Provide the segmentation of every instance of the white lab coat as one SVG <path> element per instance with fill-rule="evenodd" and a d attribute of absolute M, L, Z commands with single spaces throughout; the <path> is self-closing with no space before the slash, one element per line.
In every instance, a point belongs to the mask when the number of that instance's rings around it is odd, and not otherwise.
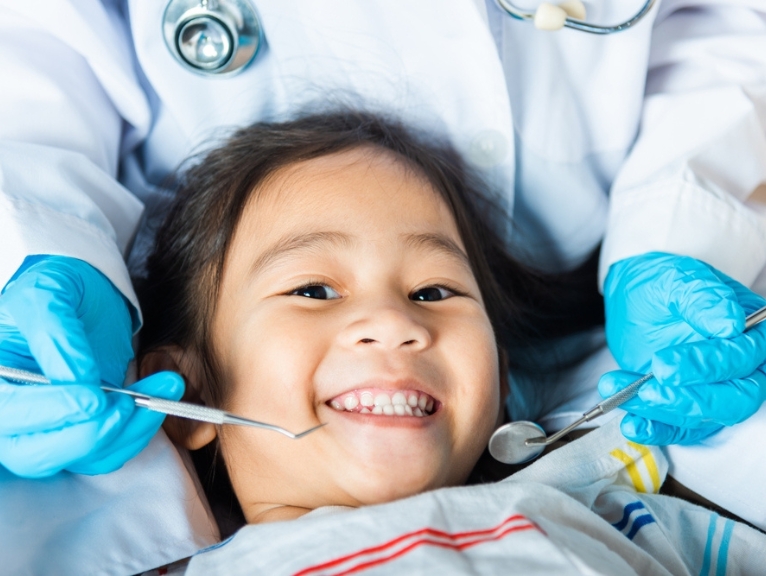
<path fill-rule="evenodd" d="M 578 264 L 602 239 L 601 281 L 613 261 L 655 249 L 698 257 L 750 286 L 766 266 L 766 220 L 754 206 L 752 193 L 766 176 L 766 0 L 662 0 L 636 28 L 604 38 L 568 30 L 550 33 L 504 16 L 494 4 L 480 0 L 253 0 L 263 24 L 267 44 L 249 67 L 234 77 L 199 76 L 179 66 L 165 47 L 160 26 L 165 0 L 0 0 L 0 286 L 4 286 L 29 254 L 58 254 L 81 258 L 98 268 L 137 306 L 125 262 L 133 246 L 145 250 L 146 237 L 135 237 L 144 212 L 150 219 L 163 202 L 162 183 L 189 154 L 205 148 L 232 129 L 262 119 L 282 119 L 303 110 L 349 105 L 384 111 L 450 139 L 502 195 L 517 224 L 509 237 L 524 257 L 556 270 Z M 644 0 L 594 0 L 587 3 L 590 19 L 614 23 L 633 15 Z"/>
<path fill-rule="evenodd" d="M 551 34 L 505 16 L 485 0 L 386 1 L 323 0 L 256 0 L 267 44 L 243 74 L 225 78 L 196 75 L 180 67 L 165 47 L 160 26 L 164 0 L 0 1 L 0 227 L 2 231 L 0 286 L 4 285 L 29 253 L 62 254 L 84 259 L 103 271 L 131 301 L 136 302 L 123 262 L 133 242 L 143 207 L 156 205 L 157 187 L 185 157 L 231 129 L 264 118 L 282 118 L 302 109 L 351 104 L 393 112 L 418 125 L 447 135 L 501 192 L 516 221 L 515 241 L 537 264 L 559 269 L 576 264 L 604 238 L 601 277 L 613 261 L 653 249 L 697 256 L 749 285 L 766 265 L 766 221 L 747 205 L 748 196 L 766 177 L 766 3 L 762 0 L 663 0 L 635 29 L 604 37 L 564 30 Z M 614 22 L 633 14 L 642 1 L 595 0 L 586 4 L 593 21 Z"/>

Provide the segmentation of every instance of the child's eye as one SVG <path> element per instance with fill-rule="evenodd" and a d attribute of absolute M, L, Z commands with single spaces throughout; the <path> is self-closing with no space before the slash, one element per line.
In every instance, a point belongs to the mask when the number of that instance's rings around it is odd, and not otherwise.
<path fill-rule="evenodd" d="M 410 295 L 410 299 L 416 301 L 430 302 L 444 300 L 452 297 L 457 294 L 453 291 L 444 287 L 434 286 L 430 286 L 417 290 Z"/>
<path fill-rule="evenodd" d="M 290 295 L 302 296 L 308 298 L 325 300 L 336 299 L 341 297 L 337 292 L 328 286 L 319 284 L 313 284 L 300 287 L 290 292 Z"/>

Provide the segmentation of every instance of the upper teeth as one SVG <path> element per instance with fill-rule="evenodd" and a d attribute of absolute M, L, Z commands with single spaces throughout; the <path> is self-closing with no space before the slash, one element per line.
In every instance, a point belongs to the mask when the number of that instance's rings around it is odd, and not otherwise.
<path fill-rule="evenodd" d="M 430 396 L 422 392 L 414 391 L 397 391 L 390 393 L 385 391 L 355 390 L 343 394 L 333 399 L 329 403 L 332 408 L 339 411 L 357 412 L 364 414 L 410 416 L 421 417 L 430 415 L 434 412 L 435 400 Z"/>

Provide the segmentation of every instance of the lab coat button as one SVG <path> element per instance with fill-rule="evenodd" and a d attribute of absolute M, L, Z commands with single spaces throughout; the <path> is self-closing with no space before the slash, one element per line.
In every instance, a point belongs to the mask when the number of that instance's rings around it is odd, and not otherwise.
<path fill-rule="evenodd" d="M 470 147 L 468 155 L 471 162 L 477 166 L 484 168 L 489 168 L 498 165 L 504 161 L 508 153 L 509 148 L 508 139 L 500 132 L 492 129 L 479 132 L 474 138 Z"/>

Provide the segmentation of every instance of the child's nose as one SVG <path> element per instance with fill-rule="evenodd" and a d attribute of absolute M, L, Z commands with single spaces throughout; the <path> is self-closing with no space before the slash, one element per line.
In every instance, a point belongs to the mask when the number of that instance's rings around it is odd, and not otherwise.
<path fill-rule="evenodd" d="M 387 349 L 402 349 L 417 351 L 428 348 L 433 341 L 429 330 L 408 312 L 394 307 L 378 307 L 373 310 L 369 310 L 346 327 L 342 335 L 343 344 L 350 347 L 361 346 L 369 346 Z"/>

